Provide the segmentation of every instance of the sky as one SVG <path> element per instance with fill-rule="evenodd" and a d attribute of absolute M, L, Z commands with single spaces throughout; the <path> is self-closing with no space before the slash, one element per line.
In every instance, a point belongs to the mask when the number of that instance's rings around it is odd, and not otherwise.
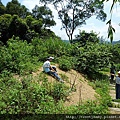
<path fill-rule="evenodd" d="M 99 20 L 97 20 L 95 16 L 92 17 L 86 21 L 86 25 L 83 25 L 83 26 L 76 29 L 73 35 L 73 39 L 74 37 L 74 36 L 79 34 L 79 30 L 85 30 L 87 32 L 93 31 L 93 32 L 97 33 L 99 37 L 103 36 L 104 39 L 108 41 L 109 41 L 108 36 L 107 38 L 108 34 L 107 32 L 108 30 L 108 25 L 106 25 L 107 21 L 111 18 L 110 7 L 112 3 L 113 0 L 108 0 L 110 1 L 106 2 L 105 1 L 104 10 L 107 15 L 107 18 L 105 22 L 103 22 Z M 120 40 L 120 25 L 119 27 L 120 19 L 120 5 L 118 4 L 117 3 L 114 7 L 114 8 L 112 12 L 112 25 L 115 29 L 114 37 L 114 41 L 116 41 Z M 67 40 L 68 40 L 68 38 L 66 34 L 64 29 L 61 30 L 62 25 L 60 19 L 59 21 L 57 13 L 52 6 L 51 7 L 52 12 L 53 10 L 54 19 L 56 23 L 56 26 L 49 28 L 58 36 L 62 38 L 60 39 Z M 35 6 L 36 5 L 40 6 L 39 1 L 40 0 L 17 0 L 22 4 L 20 5 L 24 5 L 30 10 L 32 10 Z M 7 3 L 11 1 L 12 0 L 1 0 L 4 5 L 6 6 Z"/>

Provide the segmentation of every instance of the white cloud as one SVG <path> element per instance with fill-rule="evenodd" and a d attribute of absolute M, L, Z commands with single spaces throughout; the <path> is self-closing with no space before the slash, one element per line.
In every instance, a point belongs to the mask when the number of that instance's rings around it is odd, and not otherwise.
<path fill-rule="evenodd" d="M 21 3 L 23 5 L 24 5 L 31 11 L 35 6 L 36 5 L 40 6 L 39 1 L 40 0 L 22 0 Z M 19 0 L 19 1 L 20 1 L 21 0 Z"/>
<path fill-rule="evenodd" d="M 120 13 L 119 15 L 120 11 L 120 7 L 116 6 L 116 8 L 114 8 L 112 14 L 117 17 L 120 17 Z"/>

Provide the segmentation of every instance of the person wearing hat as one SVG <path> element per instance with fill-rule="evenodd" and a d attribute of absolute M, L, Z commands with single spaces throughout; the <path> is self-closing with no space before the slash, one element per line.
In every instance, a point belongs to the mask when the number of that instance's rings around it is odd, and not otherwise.
<path fill-rule="evenodd" d="M 46 59 L 48 60 L 44 62 L 43 67 L 43 71 L 48 74 L 55 77 L 55 78 L 61 82 L 65 82 L 58 76 L 56 69 L 56 67 L 55 66 L 51 66 L 50 62 L 54 59 L 54 57 L 50 57 Z"/>
<path fill-rule="evenodd" d="M 118 73 L 118 76 L 116 76 L 116 99 L 120 99 L 120 70 Z"/>

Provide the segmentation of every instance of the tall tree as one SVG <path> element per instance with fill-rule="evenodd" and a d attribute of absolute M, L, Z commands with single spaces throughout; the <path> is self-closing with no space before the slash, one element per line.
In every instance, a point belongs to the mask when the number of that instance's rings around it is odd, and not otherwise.
<path fill-rule="evenodd" d="M 21 39 L 25 40 L 25 37 L 28 29 L 29 29 L 27 24 L 26 23 L 24 19 L 20 18 L 16 15 L 13 15 L 13 16 L 9 14 L 3 14 L 5 15 L 1 15 L 0 18 L 0 35 L 1 33 L 0 37 L 0 41 L 4 43 L 5 44 L 7 43 L 8 39 L 9 39 L 13 36 L 18 37 Z"/>
<path fill-rule="evenodd" d="M 6 8 L 0 0 L 0 15 L 1 15 L 5 14 L 6 10 Z"/>
<path fill-rule="evenodd" d="M 27 8 L 23 5 L 22 5 L 17 1 L 19 0 L 12 0 L 12 1 L 7 3 L 6 8 L 6 13 L 9 14 L 14 15 L 15 14 L 22 18 L 24 18 L 28 15 L 31 14 Z"/>
<path fill-rule="evenodd" d="M 49 4 L 53 4 L 55 8 L 55 10 L 57 10 L 59 17 L 62 23 L 62 28 L 64 28 L 68 37 L 70 42 L 72 43 L 73 41 L 73 34 L 76 28 L 82 25 L 83 24 L 85 24 L 87 19 L 89 19 L 91 16 L 96 15 L 96 18 L 100 20 L 105 21 L 106 17 L 106 15 L 103 10 L 104 6 L 104 4 L 100 1 L 102 0 L 40 0 L 41 3 L 45 3 L 45 6 Z"/>
<path fill-rule="evenodd" d="M 0 18 L 0 41 L 4 43 L 6 43 L 9 38 L 9 30 L 8 29 L 12 19 L 12 16 L 9 14 L 3 14 L 5 15 L 1 15 Z"/>
<path fill-rule="evenodd" d="M 24 20 L 20 18 L 16 15 L 15 14 L 12 18 L 11 22 L 8 29 L 9 31 L 9 37 L 11 38 L 13 35 L 17 37 L 17 36 L 21 38 L 21 39 L 25 39 L 25 35 L 28 29 L 28 27 L 26 23 L 25 21 L 24 23 Z"/>
<path fill-rule="evenodd" d="M 53 26 L 56 24 L 54 20 L 53 19 L 52 11 L 47 7 L 46 6 L 42 6 L 40 7 L 36 5 L 32 10 L 33 17 L 37 19 L 42 19 L 42 20 L 44 27 L 48 27 Z"/>

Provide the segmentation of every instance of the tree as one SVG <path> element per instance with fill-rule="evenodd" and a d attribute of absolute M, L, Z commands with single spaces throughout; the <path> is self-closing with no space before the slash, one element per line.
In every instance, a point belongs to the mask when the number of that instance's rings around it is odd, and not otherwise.
<path fill-rule="evenodd" d="M 14 15 L 15 14 L 22 18 L 25 18 L 26 16 L 31 14 L 27 8 L 23 5 L 22 5 L 17 1 L 19 0 L 12 0 L 12 1 L 7 3 L 6 8 L 6 13 L 9 14 Z"/>
<path fill-rule="evenodd" d="M 0 2 L 0 15 L 1 15 L 5 14 L 6 10 L 5 6 L 3 5 L 1 1 Z"/>
<path fill-rule="evenodd" d="M 27 34 L 28 27 L 26 23 L 23 19 L 19 18 L 19 16 L 15 15 L 12 17 L 12 19 L 8 29 L 9 31 L 9 35 L 10 39 L 14 34 L 14 36 L 19 37 L 24 40 L 25 38 L 26 32 Z"/>
<path fill-rule="evenodd" d="M 78 42 L 79 44 L 79 48 L 81 46 L 85 46 L 87 42 L 95 43 L 99 43 L 99 41 L 98 34 L 97 34 L 92 31 L 90 33 L 86 32 L 83 30 L 84 31 L 80 31 L 79 34 L 80 35 L 76 35 L 76 39 L 73 40 L 73 42 Z"/>
<path fill-rule="evenodd" d="M 3 14 L 5 15 L 1 15 L 0 18 L 0 34 L 1 32 L 0 40 L 1 42 L 6 43 L 9 38 L 9 33 L 8 29 L 12 19 L 12 16 L 9 14 Z"/>
<path fill-rule="evenodd" d="M 75 67 L 76 65 L 76 70 L 79 70 L 77 71 L 82 72 L 86 74 L 90 77 L 93 77 L 98 71 L 99 73 L 99 70 L 108 66 L 111 58 L 112 56 L 112 55 L 109 50 L 107 44 L 93 43 L 88 43 L 84 46 L 79 48 L 76 49 L 78 49 L 78 53 L 76 55 L 76 59 L 75 57 L 76 62 L 75 65 L 76 63 Z"/>
<path fill-rule="evenodd" d="M 52 11 L 47 7 L 46 6 L 42 6 L 40 7 L 36 5 L 32 10 L 32 14 L 34 18 L 38 19 L 42 19 L 42 20 L 44 27 L 48 27 L 53 26 L 56 24 L 54 20 L 53 19 Z"/>
<path fill-rule="evenodd" d="M 89 19 L 91 16 L 96 15 L 96 18 L 100 20 L 105 21 L 106 17 L 106 15 L 103 10 L 104 4 L 99 0 L 40 0 L 40 2 L 45 3 L 45 6 L 49 4 L 53 4 L 58 13 L 60 19 L 62 23 L 62 28 L 64 28 L 71 44 L 73 41 L 73 34 L 75 29 L 83 24 L 85 24 L 87 19 Z"/>
<path fill-rule="evenodd" d="M 120 60 L 120 44 L 113 44 L 115 45 L 110 45 L 109 49 L 110 49 L 111 54 L 112 52 L 111 62 L 115 62 L 113 63 L 118 64 Z"/>
<path fill-rule="evenodd" d="M 15 37 L 19 37 L 19 38 L 24 40 L 25 38 L 26 32 L 27 34 L 28 27 L 25 21 L 21 18 L 18 17 L 20 16 L 15 15 L 11 16 L 10 14 L 3 14 L 5 15 L 1 15 L 0 18 L 0 32 L 1 34 L 0 41 L 4 43 L 5 44 L 7 43 L 8 39 L 9 39 L 14 35 Z"/>

